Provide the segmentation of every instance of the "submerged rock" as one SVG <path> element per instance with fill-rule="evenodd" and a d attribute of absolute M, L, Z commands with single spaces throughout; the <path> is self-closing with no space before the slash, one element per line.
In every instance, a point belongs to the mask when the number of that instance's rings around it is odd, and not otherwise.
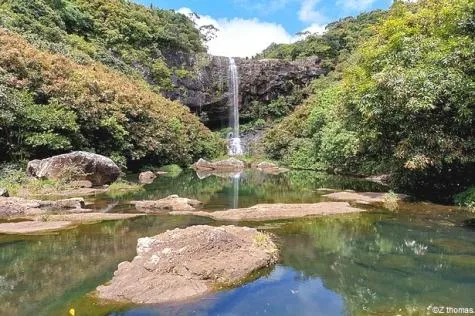
<path fill-rule="evenodd" d="M 237 171 L 244 170 L 245 166 L 244 162 L 235 158 L 230 158 L 228 159 L 214 162 L 210 162 L 204 159 L 200 159 L 194 164 L 193 164 L 192 168 L 199 171 L 210 171 L 214 170 L 219 171 Z"/>
<path fill-rule="evenodd" d="M 140 304 L 153 304 L 184 300 L 200 296 L 213 291 L 219 286 L 226 285 L 234 285 L 242 281 L 254 271 L 274 264 L 277 259 L 277 247 L 269 236 L 251 228 L 230 226 L 214 227 L 201 225 L 189 227 L 185 229 L 175 229 L 150 238 L 142 238 L 138 240 L 137 249 L 137 256 L 130 262 L 124 262 L 120 263 L 111 282 L 97 288 L 98 297 L 102 299 Z"/>
<path fill-rule="evenodd" d="M 156 174 L 151 171 L 147 171 L 139 174 L 139 182 L 142 184 L 149 184 L 153 183 L 153 182 L 156 178 L 157 177 Z"/>
<path fill-rule="evenodd" d="M 203 211 L 187 212 L 171 212 L 172 215 L 190 215 L 208 217 L 217 220 L 240 221 L 261 221 L 297 218 L 313 216 L 320 216 L 362 212 L 365 210 L 352 207 L 346 202 L 319 202 L 321 203 L 305 204 L 259 204 L 249 208 L 233 209 L 224 211 L 208 212 Z"/>
<path fill-rule="evenodd" d="M 174 211 L 190 211 L 194 210 L 202 204 L 200 201 L 186 198 L 182 198 L 177 195 L 172 195 L 162 199 L 154 201 L 132 201 L 131 204 L 134 204 L 137 210 L 141 212 L 150 213 L 160 213 Z"/>
<path fill-rule="evenodd" d="M 67 176 L 72 178 L 72 180 L 88 180 L 95 186 L 99 186 L 112 183 L 117 180 L 120 174 L 120 169 L 111 159 L 100 155 L 86 152 L 77 151 L 71 153 L 55 156 L 41 160 L 34 160 L 29 162 L 27 168 L 28 175 L 38 178 L 57 180 Z"/>

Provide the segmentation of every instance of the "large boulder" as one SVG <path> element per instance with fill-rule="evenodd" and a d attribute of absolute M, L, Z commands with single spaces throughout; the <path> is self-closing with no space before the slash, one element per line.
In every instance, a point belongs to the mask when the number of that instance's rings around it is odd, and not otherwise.
<path fill-rule="evenodd" d="M 27 168 L 28 175 L 38 178 L 57 180 L 66 176 L 72 180 L 88 180 L 95 186 L 99 186 L 112 183 L 117 180 L 120 174 L 120 169 L 111 159 L 100 155 L 86 152 L 79 151 L 60 155 L 41 160 L 34 160 L 29 162 Z"/>
<path fill-rule="evenodd" d="M 142 238 L 138 240 L 137 255 L 131 262 L 124 262 L 120 263 L 111 282 L 97 288 L 98 297 L 107 300 L 140 304 L 154 304 L 184 300 L 200 296 L 210 292 L 223 285 L 231 286 L 243 281 L 253 272 L 261 268 L 269 266 L 275 263 L 277 259 L 277 247 L 269 236 L 251 228 L 230 226 L 214 227 L 201 225 L 189 227 L 185 229 L 175 229 L 150 238 Z"/>
<path fill-rule="evenodd" d="M 206 160 L 200 159 L 194 164 L 193 164 L 192 168 L 198 171 L 220 171 L 224 172 L 237 171 L 243 170 L 245 167 L 245 163 L 235 158 L 230 158 L 228 159 L 214 162 L 210 162 Z"/>
<path fill-rule="evenodd" d="M 172 195 L 162 199 L 154 201 L 136 201 L 130 202 L 135 205 L 135 206 L 138 211 L 146 213 L 161 213 L 173 211 L 193 211 L 202 204 L 200 201 L 186 198 L 182 198 L 177 195 Z"/>

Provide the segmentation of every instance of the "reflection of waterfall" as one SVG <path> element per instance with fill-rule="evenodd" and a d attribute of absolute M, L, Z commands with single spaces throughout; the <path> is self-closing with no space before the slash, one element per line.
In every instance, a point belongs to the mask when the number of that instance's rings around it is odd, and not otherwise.
<path fill-rule="evenodd" d="M 235 156 L 243 154 L 240 137 L 239 130 L 239 78 L 238 69 L 235 62 L 234 58 L 229 58 L 229 62 L 230 82 L 229 91 L 231 98 L 230 124 L 232 128 L 232 134 L 228 138 L 228 152 L 230 156 Z"/>
<path fill-rule="evenodd" d="M 232 201 L 232 208 L 235 209 L 239 207 L 239 194 L 240 178 L 241 174 L 239 173 L 232 177 L 233 190 Z"/>

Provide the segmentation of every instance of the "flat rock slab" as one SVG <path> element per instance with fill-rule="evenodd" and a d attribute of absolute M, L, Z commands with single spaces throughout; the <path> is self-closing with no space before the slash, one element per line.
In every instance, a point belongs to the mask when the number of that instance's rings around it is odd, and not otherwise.
<path fill-rule="evenodd" d="M 259 204 L 248 208 L 234 209 L 223 211 L 207 212 L 203 211 L 193 212 L 171 212 L 172 215 L 191 215 L 207 217 L 217 220 L 240 221 L 261 221 L 298 218 L 312 216 L 321 216 L 361 212 L 365 210 L 352 207 L 346 202 L 319 202 L 321 203 L 305 204 Z"/>
<path fill-rule="evenodd" d="M 43 222 L 39 221 L 23 221 L 25 222 L 3 223 L 0 224 L 0 234 L 28 234 L 59 230 L 67 228 L 73 225 L 73 223 L 69 221 L 47 221 Z"/>
<path fill-rule="evenodd" d="M 341 192 L 337 192 L 324 195 L 325 197 L 336 200 L 349 201 L 356 201 L 370 203 L 384 203 L 387 199 L 388 196 L 387 193 L 371 192 L 350 192 L 345 191 Z M 408 198 L 408 196 L 403 194 L 395 194 L 396 200 L 403 200 Z"/>
<path fill-rule="evenodd" d="M 150 238 L 139 238 L 137 246 L 137 256 L 130 262 L 124 262 L 120 263 L 111 282 L 97 288 L 97 294 L 100 299 L 139 304 L 153 304 L 179 301 L 200 296 L 213 291 L 220 286 L 226 285 L 230 286 L 241 282 L 253 272 L 261 268 L 269 266 L 275 263 L 277 259 L 277 247 L 268 235 L 259 232 L 253 228 L 229 226 L 216 227 L 200 225 L 186 228 L 172 230 Z"/>
<path fill-rule="evenodd" d="M 172 195 L 163 199 L 152 201 L 132 201 L 131 204 L 135 205 L 136 209 L 141 212 L 148 213 L 167 213 L 171 211 L 192 211 L 203 204 L 200 201 L 186 198 L 182 198 L 176 195 Z"/>
<path fill-rule="evenodd" d="M 79 214 L 72 214 L 50 215 L 48 216 L 48 220 L 57 221 L 69 221 L 77 223 L 83 223 L 104 221 L 113 220 L 118 220 L 129 219 L 146 215 L 144 214 L 137 214 L 115 213 L 81 213 Z"/>
<path fill-rule="evenodd" d="M 215 170 L 224 172 L 239 171 L 243 170 L 246 167 L 244 162 L 234 158 L 230 158 L 228 159 L 219 161 L 211 162 L 203 159 L 199 159 L 196 163 L 191 166 L 195 170 L 207 171 Z"/>

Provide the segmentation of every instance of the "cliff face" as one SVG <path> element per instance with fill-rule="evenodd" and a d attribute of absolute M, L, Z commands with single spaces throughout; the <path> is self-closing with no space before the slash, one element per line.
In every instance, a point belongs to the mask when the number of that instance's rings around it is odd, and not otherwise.
<path fill-rule="evenodd" d="M 165 56 L 169 66 L 174 71 L 173 80 L 174 88 L 164 94 L 172 100 L 179 100 L 199 116 L 206 125 L 214 128 L 227 126 L 229 115 L 229 60 L 225 57 L 213 56 L 205 54 L 191 55 L 173 52 Z M 319 58 L 311 58 L 292 62 L 281 60 L 272 59 L 256 60 L 236 58 L 240 79 L 240 103 L 241 111 L 245 110 L 254 101 L 268 103 L 280 96 L 290 94 L 294 88 L 304 86 L 326 72 L 321 66 Z"/>

